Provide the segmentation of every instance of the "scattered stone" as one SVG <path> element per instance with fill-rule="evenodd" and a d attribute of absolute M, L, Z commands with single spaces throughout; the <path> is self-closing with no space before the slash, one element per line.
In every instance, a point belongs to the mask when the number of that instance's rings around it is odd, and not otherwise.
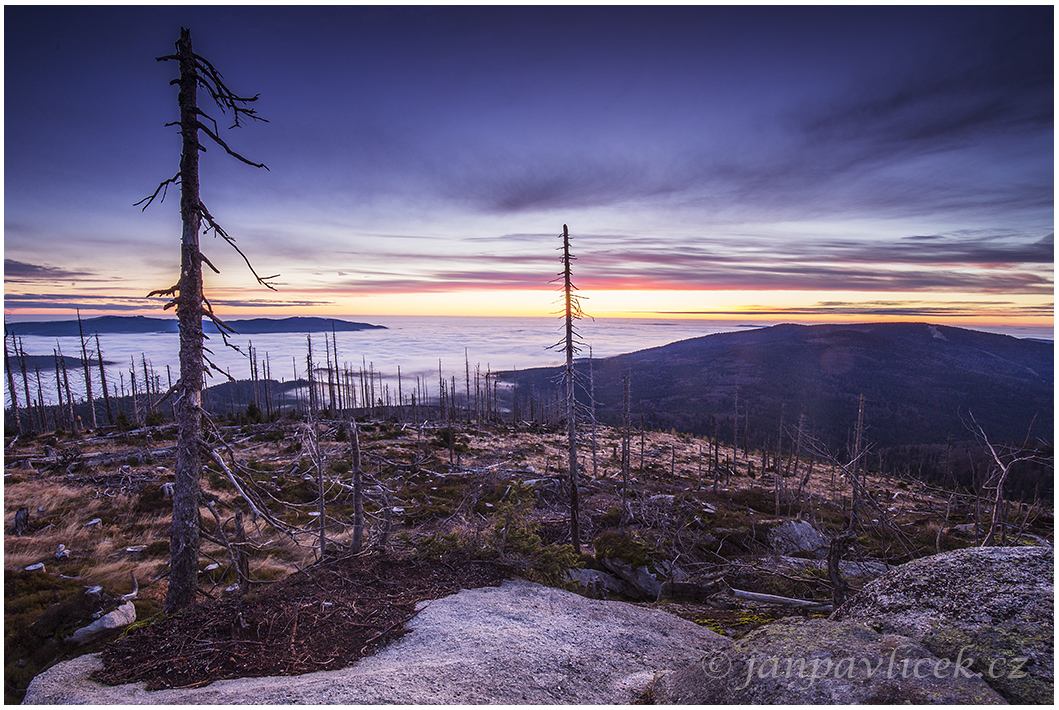
<path fill-rule="evenodd" d="M 69 557 L 70 553 L 69 549 L 65 545 L 60 543 L 54 555 L 56 559 L 61 559 Z"/>
<path fill-rule="evenodd" d="M 602 571 L 591 569 L 571 569 L 566 573 L 569 579 L 580 584 L 593 598 L 605 598 L 606 593 L 621 594 L 624 586 L 619 579 Z"/>
<path fill-rule="evenodd" d="M 130 601 L 110 612 L 88 625 L 79 629 L 69 636 L 67 640 L 72 643 L 79 645 L 85 645 L 111 630 L 125 627 L 132 623 L 136 620 L 136 614 L 135 605 Z"/>
<path fill-rule="evenodd" d="M 830 541 L 806 521 L 789 521 L 781 524 L 769 531 L 768 540 L 771 547 L 777 552 L 784 555 L 805 555 L 818 559 L 826 557 Z"/>
<path fill-rule="evenodd" d="M 832 615 L 831 619 L 863 622 L 880 632 L 900 634 L 920 642 L 936 656 L 948 659 L 972 659 L 971 667 L 1009 702 L 1023 704 L 1051 704 L 1054 697 L 1054 558 L 1052 548 L 1028 547 L 992 547 L 962 549 L 914 560 L 869 583 Z"/>
<path fill-rule="evenodd" d="M 101 527 L 103 521 L 99 518 L 94 518 L 83 525 L 83 527 Z"/>
<path fill-rule="evenodd" d="M 788 617 L 758 628 L 725 649 L 718 649 L 682 670 L 665 674 L 654 684 L 652 697 L 658 704 L 720 705 L 749 704 L 759 705 L 864 704 L 1004 704 L 1004 699 L 976 676 L 951 661 L 933 656 L 924 646 L 900 635 L 880 634 L 859 623 Z"/>
<path fill-rule="evenodd" d="M 624 582 L 623 593 L 635 598 L 640 598 L 652 600 L 656 600 L 661 592 L 661 583 L 645 564 L 635 568 L 629 563 L 617 558 L 606 558 L 601 561 L 602 565 Z"/>
<path fill-rule="evenodd" d="M 147 545 L 142 544 L 140 545 L 129 546 L 125 548 L 125 552 L 132 554 L 137 555 L 142 552 L 147 548 Z"/>
<path fill-rule="evenodd" d="M 12 528 L 14 535 L 19 536 L 24 535 L 28 528 L 28 507 L 22 506 L 17 510 Z"/>
<path fill-rule="evenodd" d="M 26 571 L 45 571 L 45 567 L 43 563 L 37 563 L 32 565 L 27 566 L 23 569 Z"/>

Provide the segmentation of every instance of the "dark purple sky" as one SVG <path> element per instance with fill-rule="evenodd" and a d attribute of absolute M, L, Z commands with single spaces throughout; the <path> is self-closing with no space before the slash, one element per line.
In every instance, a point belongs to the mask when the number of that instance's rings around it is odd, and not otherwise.
<path fill-rule="evenodd" d="M 175 65 L 153 60 L 172 51 L 181 26 L 191 28 L 196 51 L 220 69 L 235 92 L 261 95 L 258 110 L 268 121 L 224 134 L 233 148 L 271 168 L 257 171 L 209 149 L 202 163 L 202 199 L 263 272 L 282 274 L 279 294 L 256 288 L 234 251 L 207 241 L 207 254 L 224 272 L 210 282 L 221 311 L 358 313 L 549 312 L 558 233 L 567 222 L 576 239 L 579 285 L 601 316 L 652 310 L 715 313 L 756 308 L 807 317 L 1047 318 L 1053 313 L 1053 10 L 1051 6 L 906 8 L 368 7 L 5 7 L 5 13 L 5 308 L 8 313 L 151 312 L 144 293 L 175 281 L 179 223 L 176 194 L 144 213 L 132 206 L 178 169 L 179 135 L 162 124 L 176 119 Z"/>

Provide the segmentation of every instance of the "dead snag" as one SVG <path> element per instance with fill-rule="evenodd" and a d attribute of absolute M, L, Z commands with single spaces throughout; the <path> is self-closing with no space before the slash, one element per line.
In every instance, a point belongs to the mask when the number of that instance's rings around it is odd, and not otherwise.
<path fill-rule="evenodd" d="M 178 87 L 179 122 L 169 124 L 180 127 L 182 150 L 179 173 L 159 184 L 153 194 L 138 203 L 145 209 L 157 198 L 163 199 L 168 186 L 179 183 L 181 188 L 180 208 L 182 224 L 180 277 L 172 287 L 152 292 L 149 296 L 171 297 L 164 309 L 175 307 L 179 323 L 180 345 L 177 408 L 178 441 L 170 548 L 170 575 L 165 610 L 169 614 L 193 603 L 197 587 L 199 544 L 199 501 L 203 431 L 202 388 L 206 365 L 221 373 L 205 356 L 202 320 L 206 316 L 217 326 L 223 339 L 233 331 L 215 315 L 203 293 L 202 264 L 215 268 L 200 250 L 199 241 L 201 224 L 222 238 L 240 254 L 259 283 L 271 289 L 270 277 L 259 277 L 247 258 L 209 212 L 199 196 L 199 154 L 204 148 L 199 139 L 200 131 L 234 158 L 254 167 L 265 167 L 233 151 L 220 136 L 216 121 L 198 106 L 197 89 L 202 86 L 223 114 L 231 111 L 235 128 L 245 119 L 262 120 L 249 105 L 259 97 L 241 97 L 231 91 L 211 63 L 193 52 L 190 30 L 182 27 L 175 54 L 159 57 L 158 61 L 178 61 L 180 76 L 172 82 Z"/>

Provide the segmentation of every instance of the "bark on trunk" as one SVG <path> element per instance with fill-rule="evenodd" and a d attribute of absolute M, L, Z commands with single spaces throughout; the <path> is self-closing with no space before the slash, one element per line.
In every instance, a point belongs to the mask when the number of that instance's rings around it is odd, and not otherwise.
<path fill-rule="evenodd" d="M 202 438 L 201 399 L 203 374 L 202 279 L 199 245 L 200 217 L 198 164 L 199 154 L 196 79 L 190 32 L 182 28 L 178 49 L 180 67 L 179 92 L 180 121 L 183 143 L 180 167 L 182 235 L 181 244 L 181 270 L 177 311 L 179 326 L 180 395 L 176 407 L 178 433 L 170 549 L 170 574 L 165 609 L 169 614 L 192 603 L 197 589 L 199 546 L 199 510 L 201 459 L 199 447 Z"/>
<path fill-rule="evenodd" d="M 351 546 L 351 552 L 356 553 L 361 551 L 363 543 L 363 481 L 359 440 L 359 435 L 355 419 L 350 419 L 351 460 L 354 507 L 353 524 Z"/>
<path fill-rule="evenodd" d="M 568 463 L 570 483 L 571 533 L 571 540 L 576 552 L 580 553 L 581 547 L 579 524 L 579 504 L 577 458 L 575 397 L 573 360 L 575 347 L 573 326 L 574 310 L 570 249 L 568 228 L 564 223 L 563 240 L 563 249 L 565 309 L 566 392 L 566 404 L 568 447 Z"/>

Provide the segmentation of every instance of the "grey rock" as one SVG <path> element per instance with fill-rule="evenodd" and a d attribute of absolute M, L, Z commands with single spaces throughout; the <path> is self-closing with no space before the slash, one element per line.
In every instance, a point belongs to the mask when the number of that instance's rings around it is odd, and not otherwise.
<path fill-rule="evenodd" d="M 600 563 L 620 579 L 627 583 L 627 587 L 622 591 L 630 596 L 653 600 L 657 599 L 661 591 L 662 584 L 652 572 L 644 565 L 634 568 L 628 563 L 620 559 L 614 558 L 606 558 Z"/>
<path fill-rule="evenodd" d="M 757 629 L 725 649 L 720 646 L 686 668 L 662 675 L 652 687 L 655 703 L 696 705 L 719 704 L 794 704 L 1004 704 L 1005 700 L 979 678 L 948 660 L 936 658 L 924 646 L 902 636 L 878 633 L 858 623 L 788 617 Z"/>
<path fill-rule="evenodd" d="M 901 634 L 920 642 L 937 657 L 973 659 L 972 668 L 1003 696 L 1012 703 L 1051 704 L 1054 698 L 1054 561 L 1052 548 L 1024 547 L 989 547 L 957 550 L 915 560 L 894 569 L 869 584 L 834 613 L 831 619 L 863 622 L 879 632 Z"/>
<path fill-rule="evenodd" d="M 109 612 L 90 624 L 77 630 L 66 639 L 74 644 L 81 645 L 87 644 L 109 631 L 127 626 L 136 620 L 136 612 L 134 604 L 130 601 Z"/>
<path fill-rule="evenodd" d="M 806 521 L 787 521 L 770 530 L 768 534 L 769 547 L 783 555 L 804 554 L 819 559 L 826 557 L 830 541 Z"/>
<path fill-rule="evenodd" d="M 32 680 L 24 702 L 28 704 L 83 704 L 102 705 L 157 704 L 203 705 L 252 704 L 400 704 L 404 705 L 441 704 L 627 704 L 648 688 L 656 673 L 683 668 L 714 648 L 725 648 L 732 642 L 706 628 L 664 612 L 620 602 L 587 599 L 576 594 L 521 581 L 506 581 L 499 587 L 464 590 L 455 595 L 427 602 L 409 624 L 410 632 L 377 653 L 343 669 L 285 677 L 259 677 L 218 681 L 203 687 L 145 691 L 143 682 L 109 687 L 88 678 L 100 665 L 98 655 L 87 655 L 55 665 Z"/>
<path fill-rule="evenodd" d="M 590 569 L 571 569 L 566 573 L 569 579 L 578 583 L 585 589 L 591 592 L 598 598 L 603 597 L 602 592 L 617 593 L 622 593 L 624 588 L 621 582 L 614 576 L 598 570 Z"/>

